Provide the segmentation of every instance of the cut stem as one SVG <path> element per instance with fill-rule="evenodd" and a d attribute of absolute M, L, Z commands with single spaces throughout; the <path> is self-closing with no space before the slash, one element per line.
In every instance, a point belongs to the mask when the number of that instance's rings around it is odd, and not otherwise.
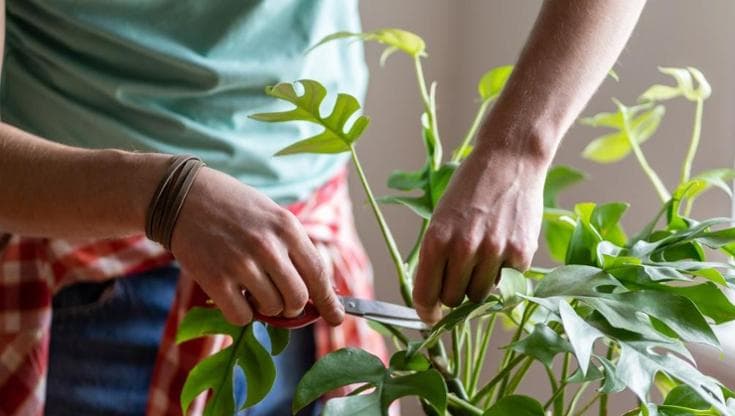
<path fill-rule="evenodd" d="M 394 238 L 380 209 L 368 182 L 354 147 L 350 145 L 350 151 L 353 162 L 364 190 L 377 221 L 390 255 L 395 266 L 399 282 L 402 297 L 407 306 L 412 306 L 411 286 L 409 278 L 406 273 L 402 258 Z"/>

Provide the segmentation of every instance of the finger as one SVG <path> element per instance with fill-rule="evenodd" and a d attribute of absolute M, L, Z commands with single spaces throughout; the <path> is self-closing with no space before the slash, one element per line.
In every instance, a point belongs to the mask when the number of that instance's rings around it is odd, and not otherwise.
<path fill-rule="evenodd" d="M 536 249 L 536 244 L 527 244 L 523 245 L 519 244 L 509 244 L 505 249 L 504 253 L 505 259 L 505 265 L 523 272 L 528 270 L 532 262 Z"/>
<path fill-rule="evenodd" d="M 306 286 L 291 261 L 285 249 L 278 249 L 278 253 L 274 253 L 273 257 L 267 260 L 264 267 L 271 280 L 280 293 L 283 303 L 283 315 L 286 317 L 294 317 L 300 315 L 309 298 L 309 293 Z"/>
<path fill-rule="evenodd" d="M 244 273 L 240 277 L 240 281 L 243 286 L 251 295 L 254 305 L 259 312 L 266 316 L 278 316 L 283 310 L 283 301 L 279 292 L 275 286 L 268 277 L 253 260 L 249 259 L 244 261 Z"/>
<path fill-rule="evenodd" d="M 486 299 L 493 287 L 498 277 L 501 263 L 496 256 L 486 256 L 474 268 L 467 290 L 467 296 L 474 302 L 481 302 Z"/>
<path fill-rule="evenodd" d="M 329 325 L 337 325 L 341 324 L 344 318 L 344 309 L 335 292 L 330 278 L 323 261 L 316 248 L 304 232 L 301 236 L 294 236 L 289 254 L 295 266 L 306 283 L 311 299 L 322 317 Z"/>
<path fill-rule="evenodd" d="M 252 309 L 239 287 L 229 280 L 223 280 L 212 286 L 202 282 L 202 289 L 206 292 L 219 308 L 222 312 L 226 320 L 234 325 L 243 326 L 251 322 L 253 317 Z"/>
<path fill-rule="evenodd" d="M 455 307 L 461 304 L 464 299 L 465 295 L 475 263 L 474 257 L 474 253 L 468 253 L 463 251 L 463 255 L 457 254 L 449 258 L 443 279 L 442 290 L 440 297 L 443 303 L 448 306 Z"/>
<path fill-rule="evenodd" d="M 424 322 L 433 324 L 437 322 L 442 318 L 441 307 L 439 300 L 439 296 L 442 289 L 442 278 L 444 273 L 446 262 L 445 258 L 441 253 L 440 244 L 427 236 L 424 240 L 419 256 L 419 260 L 416 279 L 414 283 L 413 296 L 414 306 L 418 314 Z"/>

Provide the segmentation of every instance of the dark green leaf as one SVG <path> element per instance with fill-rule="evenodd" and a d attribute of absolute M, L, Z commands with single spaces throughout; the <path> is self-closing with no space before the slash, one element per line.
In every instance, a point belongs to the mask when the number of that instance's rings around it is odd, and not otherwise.
<path fill-rule="evenodd" d="M 367 394 L 353 395 L 331 399 L 326 404 L 321 416 L 342 416 L 346 415 L 363 416 L 382 416 L 380 397 L 379 392 L 375 392 Z"/>
<path fill-rule="evenodd" d="M 711 407 L 709 403 L 703 399 L 690 387 L 686 385 L 678 385 L 668 393 L 664 401 L 664 405 L 684 407 L 694 409 L 705 410 Z"/>
<path fill-rule="evenodd" d="M 623 215 L 629 206 L 627 203 L 615 202 L 596 206 L 592 212 L 590 222 L 605 240 L 609 241 L 621 246 L 626 243 L 627 238 L 619 223 Z"/>
<path fill-rule="evenodd" d="M 693 302 L 703 314 L 713 319 L 716 324 L 719 324 L 735 320 L 735 307 L 720 289 L 712 283 L 707 283 L 691 286 L 662 286 L 660 290 L 665 290 L 686 298 Z"/>
<path fill-rule="evenodd" d="M 596 246 L 602 239 L 598 232 L 587 221 L 579 220 L 572 234 L 566 255 L 565 264 L 571 265 L 572 264 L 596 266 L 597 264 Z"/>
<path fill-rule="evenodd" d="M 406 351 L 398 351 L 391 356 L 390 363 L 390 367 L 393 369 L 403 371 L 423 371 L 429 369 L 431 364 L 425 356 L 421 354 L 413 354 L 408 359 Z"/>
<path fill-rule="evenodd" d="M 554 358 L 558 353 L 567 352 L 572 352 L 572 348 L 570 344 L 549 327 L 541 323 L 537 323 L 532 333 L 523 339 L 509 345 L 514 351 L 528 355 L 538 360 L 549 368 Z"/>
<path fill-rule="evenodd" d="M 383 387 L 382 403 L 383 409 L 387 409 L 392 402 L 402 397 L 411 396 L 417 396 L 422 398 L 432 405 L 435 410 L 442 414 L 445 412 L 447 405 L 447 387 L 440 373 L 435 370 L 431 369 L 403 376 L 387 378 Z"/>
<path fill-rule="evenodd" d="M 429 179 L 431 190 L 431 198 L 432 206 L 436 206 L 439 200 L 443 194 L 453 174 L 459 165 L 455 163 L 448 163 L 443 165 L 436 171 L 430 171 L 429 175 Z"/>
<path fill-rule="evenodd" d="M 404 171 L 395 171 L 391 173 L 388 179 L 388 187 L 399 190 L 406 191 L 417 189 L 423 189 L 427 182 L 428 166 L 424 166 L 421 170 L 408 172 Z"/>
<path fill-rule="evenodd" d="M 545 414 L 542 405 L 534 399 L 526 396 L 518 395 L 505 396 L 499 400 L 489 409 L 482 416 L 544 416 Z"/>
<path fill-rule="evenodd" d="M 267 329 L 271 343 L 271 354 L 274 356 L 278 355 L 288 346 L 290 331 L 286 330 L 288 329 L 279 328 L 268 325 Z"/>
<path fill-rule="evenodd" d="M 615 370 L 615 365 L 605 357 L 597 356 L 596 357 L 602 365 L 605 371 L 605 378 L 603 383 L 599 391 L 605 394 L 616 393 L 624 390 L 626 386 L 623 380 L 618 377 Z"/>
<path fill-rule="evenodd" d="M 559 300 L 559 311 L 563 325 L 575 354 L 581 373 L 586 375 L 592 353 L 592 348 L 595 341 L 603 336 L 601 332 L 584 321 L 565 300 Z"/>
<path fill-rule="evenodd" d="M 430 219 L 432 214 L 431 201 L 426 196 L 416 197 L 412 197 L 390 195 L 376 198 L 377 202 L 384 204 L 399 204 L 409 208 L 410 209 L 419 216 L 425 219 Z"/>
<path fill-rule="evenodd" d="M 585 179 L 585 175 L 580 171 L 565 165 L 555 165 L 547 172 L 544 189 L 544 206 L 553 208 L 557 207 L 557 202 L 558 196 L 564 189 Z"/>

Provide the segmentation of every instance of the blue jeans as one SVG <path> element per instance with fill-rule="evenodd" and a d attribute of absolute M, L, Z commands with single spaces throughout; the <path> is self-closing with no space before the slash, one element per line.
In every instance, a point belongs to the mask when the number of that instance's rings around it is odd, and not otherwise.
<path fill-rule="evenodd" d="M 148 390 L 162 333 L 174 295 L 179 272 L 178 266 L 172 265 L 136 275 L 100 283 L 81 283 L 62 289 L 53 299 L 53 316 L 50 345 L 46 408 L 46 416 L 84 416 L 88 415 L 125 416 L 144 415 L 148 396 Z M 267 416 L 290 415 L 290 405 L 297 382 L 314 361 L 314 342 L 312 329 L 292 331 L 290 345 L 275 359 L 278 375 L 273 389 L 264 401 L 240 414 L 250 416 Z M 244 396 L 244 378 L 236 377 L 235 389 L 239 402 Z M 262 325 L 257 325 L 259 338 L 267 342 Z M 310 409 L 304 415 L 315 411 Z"/>

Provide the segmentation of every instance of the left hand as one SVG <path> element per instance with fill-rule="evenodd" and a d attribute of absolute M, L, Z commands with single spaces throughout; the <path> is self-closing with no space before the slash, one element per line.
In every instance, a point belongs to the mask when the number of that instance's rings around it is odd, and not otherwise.
<path fill-rule="evenodd" d="M 523 271 L 528 270 L 537 247 L 543 212 L 543 191 L 547 163 L 531 156 L 505 150 L 500 147 L 476 148 L 454 175 L 446 192 L 436 208 L 422 245 L 413 294 L 416 310 L 424 321 L 434 323 L 442 318 L 441 303 L 453 307 L 459 305 L 467 295 L 471 301 L 479 302 L 486 298 L 498 278 L 502 267 L 511 267 Z"/>

